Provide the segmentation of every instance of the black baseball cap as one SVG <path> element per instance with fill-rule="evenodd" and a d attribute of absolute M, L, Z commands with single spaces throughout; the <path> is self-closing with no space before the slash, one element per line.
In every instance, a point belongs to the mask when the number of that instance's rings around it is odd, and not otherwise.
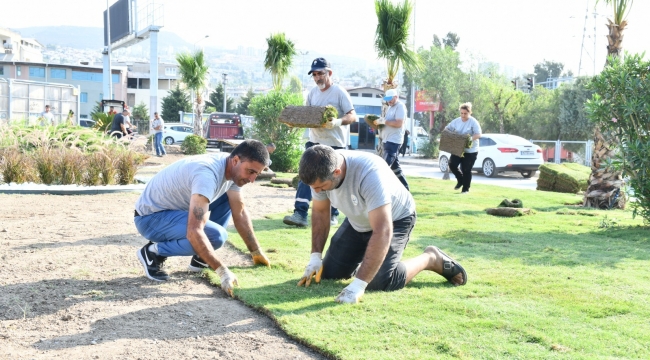
<path fill-rule="evenodd" d="M 321 57 L 319 58 L 314 59 L 311 65 L 311 69 L 308 73 L 308 75 L 310 75 L 315 71 L 319 71 L 326 70 L 324 69 L 330 70 L 331 64 L 324 58 Z"/>

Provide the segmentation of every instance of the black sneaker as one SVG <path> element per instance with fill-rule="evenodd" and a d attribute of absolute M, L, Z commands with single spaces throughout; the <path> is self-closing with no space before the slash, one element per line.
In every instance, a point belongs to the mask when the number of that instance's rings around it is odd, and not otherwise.
<path fill-rule="evenodd" d="M 454 190 L 457 190 L 461 188 L 462 186 L 462 184 L 458 183 L 454 188 Z"/>
<path fill-rule="evenodd" d="M 194 255 L 191 260 L 190 264 L 188 266 L 188 270 L 194 272 L 200 272 L 204 269 L 210 268 L 209 267 L 209 265 L 197 255 Z"/>
<path fill-rule="evenodd" d="M 138 258 L 144 268 L 145 274 L 149 279 L 157 281 L 165 281 L 169 279 L 169 275 L 161 268 L 168 257 L 160 256 L 148 250 L 148 248 L 152 243 L 150 242 L 140 249 L 137 253 Z"/>

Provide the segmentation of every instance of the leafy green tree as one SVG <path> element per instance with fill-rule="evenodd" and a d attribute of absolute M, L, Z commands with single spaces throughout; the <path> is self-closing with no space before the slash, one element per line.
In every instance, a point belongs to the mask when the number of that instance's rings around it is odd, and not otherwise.
<path fill-rule="evenodd" d="M 294 75 L 295 76 L 291 76 L 290 81 L 289 88 L 288 90 L 293 93 L 298 93 L 302 94 L 302 83 L 300 79 L 296 76 Z"/>
<path fill-rule="evenodd" d="M 593 135 L 594 129 L 594 124 L 590 121 L 586 115 L 585 103 L 592 97 L 593 91 L 586 88 L 591 79 L 587 78 L 579 78 L 572 84 L 565 84 L 558 89 L 559 93 L 559 110 L 560 138 L 563 140 L 584 140 L 589 138 Z"/>
<path fill-rule="evenodd" d="M 419 74 L 414 79 L 431 98 L 439 97 L 442 109 L 435 113 L 434 126 L 428 130 L 431 138 L 433 142 L 451 119 L 452 120 L 458 116 L 458 106 L 466 100 L 461 101 L 460 86 L 465 76 L 460 69 L 461 62 L 459 54 L 449 47 L 441 48 L 442 47 L 431 46 L 428 50 L 420 49 L 419 55 L 427 71 Z"/>
<path fill-rule="evenodd" d="M 528 139 L 541 140 L 556 140 L 560 138 L 561 130 L 561 126 L 559 120 L 559 90 L 549 90 L 543 87 L 536 87 L 531 94 L 526 94 L 518 92 L 521 96 L 519 109 L 515 115 L 515 119 L 512 125 L 512 133 Z"/>
<path fill-rule="evenodd" d="M 413 8 L 413 6 L 409 0 L 404 0 L 403 4 L 394 4 L 389 0 L 375 0 L 375 7 L 378 23 L 375 34 L 375 48 L 379 58 L 385 59 L 387 63 L 387 78 L 384 84 L 384 90 L 398 87 L 394 81 L 398 74 L 401 64 L 407 72 L 412 73 L 419 71 L 422 67 L 421 62 L 417 54 L 410 47 L 409 32 L 411 23 L 410 18 Z"/>
<path fill-rule="evenodd" d="M 148 119 L 149 119 L 149 111 L 145 103 L 141 101 L 140 104 L 136 105 L 133 109 L 132 114 L 135 120 Z"/>
<path fill-rule="evenodd" d="M 441 47 L 449 47 L 453 50 L 455 50 L 460 40 L 459 36 L 455 33 L 449 31 L 445 37 L 445 38 L 441 39 L 436 35 L 434 34 L 433 38 L 433 42 L 434 46 Z"/>
<path fill-rule="evenodd" d="M 249 107 L 250 113 L 254 116 L 255 120 L 252 125 L 253 137 L 265 143 L 273 142 L 276 146 L 276 150 L 271 154 L 272 166 L 273 170 L 285 172 L 297 170 L 299 160 L 303 150 L 302 143 L 302 134 L 304 129 L 298 128 L 292 128 L 278 121 L 279 116 L 284 108 L 289 105 L 299 106 L 303 104 L 303 98 L 301 94 L 292 93 L 287 91 L 272 91 L 267 94 L 255 96 L 251 101 Z"/>
<path fill-rule="evenodd" d="M 168 95 L 162 99 L 162 110 L 160 115 L 165 121 L 174 122 L 179 118 L 179 111 L 187 112 L 191 111 L 191 105 L 189 95 L 182 89 L 177 85 L 176 88 L 168 91 Z"/>
<path fill-rule="evenodd" d="M 219 83 L 213 91 L 209 95 L 208 100 L 206 100 L 206 106 L 215 108 L 217 112 L 221 112 L 223 109 L 223 105 L 224 91 L 223 84 Z M 236 111 L 236 107 L 232 98 L 226 95 L 226 112 L 231 113 Z"/>
<path fill-rule="evenodd" d="M 484 132 L 488 132 L 491 129 L 498 129 L 498 133 L 505 133 L 510 129 L 510 125 L 521 104 L 521 92 L 514 90 L 510 85 L 511 83 L 502 75 L 494 75 L 490 76 L 478 76 L 481 80 L 481 92 L 487 102 L 486 106 L 481 109 L 480 121 L 483 123 L 482 127 Z M 474 106 L 473 111 L 475 109 L 480 110 Z M 473 116 L 477 117 L 478 113 Z"/>
<path fill-rule="evenodd" d="M 283 81 L 292 65 L 294 56 L 297 54 L 294 43 L 286 38 L 284 33 L 276 33 L 266 39 L 268 46 L 264 63 L 265 69 L 271 74 L 274 90 L 279 92 L 282 88 Z"/>
<path fill-rule="evenodd" d="M 559 62 L 554 62 L 545 60 L 541 63 L 537 63 L 534 67 L 535 76 L 534 74 L 535 84 L 547 81 L 548 78 L 553 78 L 560 77 L 564 68 L 564 64 Z"/>
<path fill-rule="evenodd" d="M 194 109 L 196 115 L 194 121 L 193 129 L 195 135 L 201 136 L 202 132 L 202 119 L 203 103 L 202 92 L 205 87 L 209 70 L 203 51 L 199 50 L 193 54 L 189 53 L 181 53 L 177 54 L 176 59 L 179 65 L 179 74 L 182 81 L 190 91 L 194 93 L 196 101 Z"/>
<path fill-rule="evenodd" d="M 251 102 L 252 99 L 256 96 L 251 87 L 249 89 L 245 96 L 242 97 L 237 105 L 236 110 L 237 113 L 241 115 L 251 115 L 250 113 L 249 106 Z"/>

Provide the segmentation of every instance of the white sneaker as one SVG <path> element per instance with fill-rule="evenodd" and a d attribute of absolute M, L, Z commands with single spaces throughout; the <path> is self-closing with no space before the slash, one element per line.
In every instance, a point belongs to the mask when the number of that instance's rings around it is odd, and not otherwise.
<path fill-rule="evenodd" d="M 469 193 L 469 191 L 465 191 L 461 192 L 461 195 L 465 195 Z"/>
<path fill-rule="evenodd" d="M 331 227 L 339 225 L 338 224 L 338 217 L 334 215 L 331 216 L 330 225 Z"/>

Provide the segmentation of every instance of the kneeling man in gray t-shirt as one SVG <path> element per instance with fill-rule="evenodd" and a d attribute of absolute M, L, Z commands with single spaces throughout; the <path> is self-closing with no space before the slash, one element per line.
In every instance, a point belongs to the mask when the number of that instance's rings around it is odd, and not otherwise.
<path fill-rule="evenodd" d="M 311 258 L 298 285 L 309 286 L 314 275 L 316 283 L 323 279 L 339 279 L 356 278 L 335 299 L 341 303 L 357 303 L 366 289 L 372 290 L 391 291 L 401 289 L 421 271 L 428 270 L 436 272 L 455 285 L 464 285 L 467 280 L 467 274 L 461 265 L 434 246 L 428 246 L 420 256 L 404 261 L 400 261 L 416 221 L 415 202 L 409 191 L 404 187 L 384 160 L 373 154 L 357 151 L 335 150 L 328 146 L 318 145 L 306 150 L 301 159 L 299 167 L 300 180 L 311 187 L 313 197 Z M 330 225 L 330 206 L 335 206 L 347 217 L 333 236 L 325 257 L 321 256 L 329 235 Z"/>
<path fill-rule="evenodd" d="M 135 205 L 134 220 L 137 231 L 150 242 L 136 252 L 148 278 L 158 281 L 169 280 L 169 275 L 161 268 L 168 256 L 193 256 L 188 268 L 192 271 L 199 272 L 206 268 L 214 269 L 220 276 L 222 289 L 233 296 L 233 288 L 237 283 L 237 278 L 217 257 L 214 250 L 222 247 L 227 238 L 226 228 L 231 216 L 235 227 L 251 253 L 254 264 L 270 265 L 270 261 L 262 251 L 253 231 L 251 220 L 244 206 L 240 193 L 241 187 L 254 181 L 270 162 L 268 150 L 261 142 L 254 140 L 246 140 L 235 148 L 230 154 L 220 153 L 189 157 L 173 163 L 154 176 L 148 183 Z"/>

